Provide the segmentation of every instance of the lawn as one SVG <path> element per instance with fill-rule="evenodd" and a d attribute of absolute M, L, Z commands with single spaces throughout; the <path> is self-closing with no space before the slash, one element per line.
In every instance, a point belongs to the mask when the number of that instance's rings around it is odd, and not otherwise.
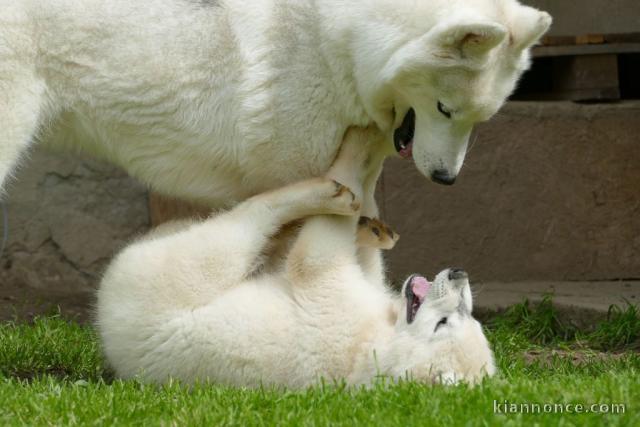
<path fill-rule="evenodd" d="M 240 390 L 205 384 L 189 388 L 174 383 L 161 387 L 143 385 L 135 381 L 114 380 L 102 360 L 96 338 L 91 328 L 66 321 L 56 316 L 37 318 L 31 323 L 0 323 L 0 425 L 361 425 L 533 425 L 640 425 L 640 345 L 640 316 L 634 306 L 612 310 L 608 319 L 589 332 L 581 332 L 560 321 L 547 299 L 536 308 L 523 303 L 496 317 L 486 325 L 498 362 L 500 374 L 475 387 L 460 386 L 429 386 L 408 382 L 391 385 L 381 383 L 371 389 L 352 389 L 334 384 L 321 384 L 304 392 L 268 389 Z M 519 409 L 518 413 L 505 413 L 507 409 Z M 544 413 L 550 410 L 564 413 Z"/>

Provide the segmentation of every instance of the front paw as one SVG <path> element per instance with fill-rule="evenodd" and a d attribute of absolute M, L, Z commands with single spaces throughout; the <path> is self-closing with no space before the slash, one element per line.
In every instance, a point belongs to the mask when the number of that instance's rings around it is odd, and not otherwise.
<path fill-rule="evenodd" d="M 332 197 L 332 201 L 335 209 L 348 215 L 354 214 L 360 210 L 361 202 L 357 198 L 350 188 L 334 180 L 331 181 L 334 187 L 334 191 Z"/>
<path fill-rule="evenodd" d="M 306 187 L 313 192 L 308 202 L 316 212 L 313 214 L 327 214 L 352 216 L 358 213 L 361 207 L 361 201 L 350 188 L 332 179 L 324 177 L 311 180 L 312 187 Z"/>
<path fill-rule="evenodd" d="M 384 223 L 378 219 L 361 216 L 358 224 L 357 239 L 358 246 L 377 248 L 386 250 L 393 249 L 400 236 Z"/>

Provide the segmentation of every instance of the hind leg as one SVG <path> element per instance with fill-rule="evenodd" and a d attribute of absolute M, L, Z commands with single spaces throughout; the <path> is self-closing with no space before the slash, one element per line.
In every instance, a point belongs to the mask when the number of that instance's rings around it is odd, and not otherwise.
<path fill-rule="evenodd" d="M 16 78 L 17 77 L 8 78 L 2 75 L 2 71 L 0 68 L 0 201 L 5 190 L 8 178 L 14 170 L 21 156 L 26 150 L 37 130 L 41 114 L 44 95 L 44 84 L 36 79 L 24 77 Z"/>
<path fill-rule="evenodd" d="M 0 164 L 0 201 L 8 178 L 16 166 L 21 156 L 36 133 L 43 109 L 45 89 L 45 85 L 41 78 L 37 76 L 35 67 L 37 52 L 31 32 L 34 26 L 26 10 L 25 2 L 14 2 L 6 0 L 0 0 Z"/>

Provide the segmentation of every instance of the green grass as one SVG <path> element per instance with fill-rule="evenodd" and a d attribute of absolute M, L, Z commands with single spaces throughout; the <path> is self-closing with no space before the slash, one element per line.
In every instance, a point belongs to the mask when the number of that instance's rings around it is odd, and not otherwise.
<path fill-rule="evenodd" d="M 143 385 L 134 381 L 113 380 L 103 363 L 95 336 L 91 328 L 68 322 L 56 316 L 36 319 L 32 324 L 8 323 L 0 324 L 0 425 L 362 425 L 527 425 L 640 425 L 640 356 L 637 352 L 640 329 L 640 315 L 634 306 L 612 309 L 607 320 L 590 333 L 583 333 L 562 322 L 548 299 L 536 307 L 526 303 L 514 307 L 487 324 L 487 333 L 494 347 L 500 374 L 475 387 L 460 386 L 429 386 L 408 382 L 392 385 L 379 384 L 371 389 L 352 389 L 337 385 L 321 385 L 299 392 L 272 389 L 242 390 L 206 384 L 188 388 L 175 383 L 160 387 Z M 625 404 L 624 414 L 585 413 L 581 414 L 494 414 L 494 401 L 498 401 L 504 413 L 504 403 L 557 404 Z"/>

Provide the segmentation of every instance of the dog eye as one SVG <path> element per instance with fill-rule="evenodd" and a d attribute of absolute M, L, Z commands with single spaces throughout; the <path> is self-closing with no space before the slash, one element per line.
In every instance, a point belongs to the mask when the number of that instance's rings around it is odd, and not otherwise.
<path fill-rule="evenodd" d="M 452 115 L 451 111 L 439 101 L 438 100 L 437 107 L 438 111 L 442 114 L 447 118 L 450 119 Z"/>
<path fill-rule="evenodd" d="M 447 317 L 444 317 L 440 319 L 436 325 L 434 331 L 435 333 L 439 328 L 439 327 L 443 326 L 447 324 Z"/>

